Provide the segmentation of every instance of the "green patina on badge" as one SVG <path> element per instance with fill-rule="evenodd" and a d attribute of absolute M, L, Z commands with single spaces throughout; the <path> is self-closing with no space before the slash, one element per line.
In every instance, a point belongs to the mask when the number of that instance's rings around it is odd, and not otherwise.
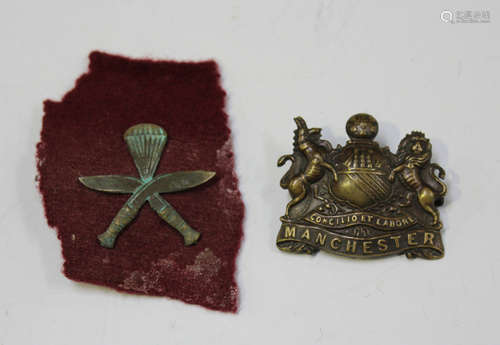
<path fill-rule="evenodd" d="M 107 248 L 113 248 L 118 235 L 135 217 L 144 203 L 148 202 L 161 218 L 178 231 L 184 238 L 185 246 L 196 244 L 201 234 L 190 227 L 176 211 L 160 194 L 183 191 L 200 185 L 208 181 L 215 176 L 215 172 L 198 170 L 199 171 L 184 171 L 169 173 L 154 177 L 155 172 L 167 140 L 167 132 L 159 126 L 152 124 L 139 124 L 130 128 L 125 132 L 124 137 L 139 173 L 140 179 L 131 176 L 107 175 L 80 177 L 79 181 L 88 188 L 102 192 L 132 194 L 113 220 L 106 231 L 98 236 L 100 245 Z"/>

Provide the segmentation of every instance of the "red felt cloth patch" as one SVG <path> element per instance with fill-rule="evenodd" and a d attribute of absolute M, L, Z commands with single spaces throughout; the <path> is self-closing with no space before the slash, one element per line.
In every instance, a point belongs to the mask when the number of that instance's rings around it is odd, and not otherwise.
<path fill-rule="evenodd" d="M 238 290 L 235 278 L 235 260 L 241 243 L 244 208 L 237 185 L 228 118 L 224 111 L 225 93 L 219 82 L 220 76 L 215 62 L 185 63 L 166 61 L 134 60 L 93 51 L 90 55 L 89 71 L 77 80 L 75 88 L 66 94 L 61 102 L 45 101 L 41 141 L 38 145 L 39 188 L 42 194 L 48 224 L 56 229 L 61 242 L 64 259 L 64 275 L 73 280 L 107 286 L 125 292 L 170 297 L 216 310 L 236 312 L 238 302 Z M 195 246 L 185 247 L 181 235 L 161 219 L 146 202 L 134 220 L 119 236 L 114 249 L 105 249 L 98 244 L 96 236 L 104 231 L 130 195 L 101 193 L 88 189 L 78 182 L 78 177 L 113 174 L 139 177 L 138 173 L 123 138 L 124 131 L 138 123 L 154 123 L 164 128 L 169 137 L 155 175 L 184 170 L 207 170 L 216 172 L 216 177 L 204 185 L 187 191 L 162 195 L 192 227 L 203 234 Z"/>

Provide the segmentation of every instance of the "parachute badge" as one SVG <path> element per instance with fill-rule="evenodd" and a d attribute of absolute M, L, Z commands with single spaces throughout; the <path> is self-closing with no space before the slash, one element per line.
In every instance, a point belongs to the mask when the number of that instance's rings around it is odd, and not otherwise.
<path fill-rule="evenodd" d="M 214 177 L 216 173 L 209 171 L 185 171 L 169 173 L 154 177 L 155 172 L 167 140 L 167 134 L 162 127 L 152 124 L 139 124 L 130 128 L 125 132 L 124 138 L 141 178 L 117 175 L 107 175 L 80 177 L 79 181 L 88 188 L 98 191 L 113 193 L 128 193 L 132 194 L 128 200 L 119 211 L 105 232 L 98 236 L 99 244 L 106 248 L 113 248 L 118 235 L 136 216 L 146 201 L 157 213 L 162 219 L 178 231 L 183 237 L 185 246 L 196 244 L 201 234 L 190 227 L 177 212 L 160 194 L 178 192 L 199 186 Z"/>

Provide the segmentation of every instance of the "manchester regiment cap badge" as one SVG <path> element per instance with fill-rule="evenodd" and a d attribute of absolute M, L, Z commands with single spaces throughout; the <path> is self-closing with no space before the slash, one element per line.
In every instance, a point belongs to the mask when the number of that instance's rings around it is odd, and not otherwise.
<path fill-rule="evenodd" d="M 283 166 L 288 160 L 292 164 L 281 180 L 281 187 L 288 190 L 292 199 L 287 205 L 277 240 L 278 248 L 287 252 L 313 254 L 320 250 L 340 255 L 358 258 L 370 258 L 404 253 L 408 258 L 438 259 L 445 255 L 440 232 L 442 225 L 437 207 L 442 205 L 448 187 L 442 182 L 446 172 L 437 164 L 431 162 L 432 146 L 423 133 L 414 131 L 404 137 L 394 155 L 387 146 L 382 148 L 373 140 L 378 132 L 378 124 L 375 118 L 367 114 L 356 114 L 347 121 L 346 130 L 350 139 L 343 148 L 340 144 L 335 148 L 326 140 L 321 140 L 321 128 L 309 128 L 303 118 L 297 116 L 293 153 L 279 158 L 277 166 Z"/>

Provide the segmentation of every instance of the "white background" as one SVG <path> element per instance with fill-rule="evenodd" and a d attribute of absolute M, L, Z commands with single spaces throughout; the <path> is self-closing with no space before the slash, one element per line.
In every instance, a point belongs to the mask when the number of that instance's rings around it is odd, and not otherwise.
<path fill-rule="evenodd" d="M 499 1 L 255 1 L 2 1 L 0 8 L 0 117 L 0 159 L 0 345 L 31 344 L 361 344 L 500 344 L 498 323 L 500 275 L 499 185 L 500 157 L 498 150 L 500 97 L 500 5 Z M 87 70 L 89 52 L 96 49 L 134 57 L 187 60 L 215 59 L 219 64 L 228 96 L 227 110 L 230 114 L 241 190 L 246 204 L 245 237 L 238 260 L 237 279 L 241 289 L 240 310 L 237 315 L 215 312 L 169 299 L 126 295 L 108 289 L 72 282 L 61 274 L 62 259 L 56 233 L 47 226 L 35 184 L 35 147 L 40 135 L 43 99 L 58 100 L 74 86 L 75 79 Z M 358 261 L 320 253 L 312 258 L 281 253 L 274 244 L 288 194 L 279 188 L 279 179 L 286 169 L 275 167 L 278 156 L 292 151 L 293 116 L 301 114 L 311 126 L 324 127 L 324 136 L 335 144 L 346 142 L 344 126 L 349 115 L 368 111 L 380 121 L 379 141 L 395 150 L 400 139 L 410 130 L 421 129 L 433 140 L 434 160 L 446 168 L 449 194 L 443 209 L 445 258 L 437 261 L 412 260 L 397 256 L 375 261 Z M 490 24 L 446 24 L 439 19 L 442 10 L 490 10 Z"/>

